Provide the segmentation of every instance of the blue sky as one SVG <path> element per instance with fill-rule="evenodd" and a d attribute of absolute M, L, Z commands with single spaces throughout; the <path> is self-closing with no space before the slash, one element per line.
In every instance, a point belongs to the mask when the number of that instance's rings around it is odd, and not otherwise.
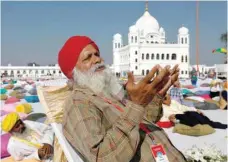
<path fill-rule="evenodd" d="M 6 66 L 9 62 L 13 65 L 25 65 L 29 62 L 35 61 L 41 65 L 46 65 L 52 63 L 57 63 L 57 58 L 58 52 L 64 43 L 70 36 L 77 35 L 86 35 L 91 37 L 97 43 L 100 48 L 101 54 L 108 64 L 112 63 L 112 38 L 115 33 L 119 33 L 123 35 L 125 44 L 127 41 L 127 37 L 129 26 L 133 25 L 141 17 L 144 12 L 145 6 L 145 2 L 141 1 L 137 2 L 132 2 L 128 1 L 124 2 L 119 1 L 113 2 L 81 2 L 77 1 L 69 2 L 19 2 L 9 2 L 3 1 L 1 5 L 1 64 Z M 224 59 L 224 55 L 220 54 L 215 55 L 211 53 L 212 49 L 224 46 L 220 41 L 220 35 L 227 30 L 227 2 L 210 2 L 201 1 L 199 10 L 200 32 L 199 36 L 200 48 L 200 64 L 205 64 L 212 65 L 218 63 L 222 63 Z M 168 41 L 176 41 L 178 29 L 183 24 L 190 30 L 190 63 L 195 65 L 195 28 L 196 2 L 179 2 L 163 1 L 159 2 L 153 1 L 149 1 L 149 13 L 156 18 L 159 23 L 165 30 Z"/>

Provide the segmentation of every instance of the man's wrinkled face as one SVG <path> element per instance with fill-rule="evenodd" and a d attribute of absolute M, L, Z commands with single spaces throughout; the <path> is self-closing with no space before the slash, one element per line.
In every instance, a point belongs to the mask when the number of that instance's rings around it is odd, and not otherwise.
<path fill-rule="evenodd" d="M 23 133 L 26 128 L 25 125 L 22 120 L 19 119 L 11 130 L 10 132 L 11 132 L 14 133 L 12 132 L 19 133 Z"/>
<path fill-rule="evenodd" d="M 116 77 L 112 73 L 111 69 L 107 66 L 104 64 L 103 60 L 100 56 L 100 53 L 91 45 L 87 45 L 82 51 L 80 55 L 77 63 L 76 66 L 73 71 L 73 79 L 79 86 L 86 87 L 90 88 L 92 91 L 99 95 L 103 95 L 107 97 L 113 96 L 119 98 L 117 99 L 122 99 L 124 95 L 123 88 L 118 81 Z"/>
<path fill-rule="evenodd" d="M 81 52 L 76 65 L 76 68 L 82 72 L 88 71 L 92 66 L 103 62 L 103 60 L 100 56 L 100 54 L 98 50 L 91 45 L 90 44 L 86 46 L 82 51 L 83 52 Z M 101 71 L 105 69 L 105 66 L 102 66 L 95 70 L 97 71 L 94 72 L 98 72 Z"/>

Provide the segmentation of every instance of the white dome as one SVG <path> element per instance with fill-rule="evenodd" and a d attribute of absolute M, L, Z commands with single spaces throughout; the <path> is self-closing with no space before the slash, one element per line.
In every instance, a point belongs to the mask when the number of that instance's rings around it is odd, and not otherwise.
<path fill-rule="evenodd" d="M 180 33 L 178 34 L 188 34 L 188 29 L 187 28 L 182 26 L 183 27 L 179 28 L 178 32 Z"/>
<path fill-rule="evenodd" d="M 121 39 L 122 38 L 121 34 L 118 33 L 114 35 L 113 38 L 116 39 Z"/>
<path fill-rule="evenodd" d="M 158 33 L 159 31 L 159 24 L 157 20 L 152 16 L 150 14 L 148 11 L 144 11 L 146 12 L 138 19 L 136 23 L 136 27 L 141 31 L 142 30 L 150 32 L 154 32 Z"/>
<path fill-rule="evenodd" d="M 130 27 L 129 28 L 129 32 L 137 32 L 137 29 L 135 25 L 134 25 Z"/>
<path fill-rule="evenodd" d="M 159 30 L 160 33 L 165 32 L 164 30 L 165 29 L 161 27 Z"/>

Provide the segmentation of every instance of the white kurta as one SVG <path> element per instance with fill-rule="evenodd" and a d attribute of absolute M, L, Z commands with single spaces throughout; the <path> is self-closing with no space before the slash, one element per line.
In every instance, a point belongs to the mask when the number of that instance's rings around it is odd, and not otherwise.
<path fill-rule="evenodd" d="M 193 107 L 189 107 L 181 104 L 178 102 L 174 100 L 171 100 L 171 102 L 170 106 L 163 104 L 162 105 L 163 111 L 163 115 L 161 119 L 159 120 L 163 122 L 165 121 L 169 121 L 169 119 L 168 119 L 170 115 L 175 114 L 182 114 L 187 111 L 197 111 L 197 109 Z"/>
<path fill-rule="evenodd" d="M 54 134 L 51 127 L 47 125 L 37 122 L 35 122 L 26 120 L 22 122 L 24 122 L 26 127 L 25 131 L 21 134 L 17 133 L 15 133 L 11 136 L 19 137 L 17 138 L 25 139 L 28 141 L 35 143 L 41 144 L 45 143 L 49 144 L 53 146 Z M 25 159 L 35 159 L 40 160 L 38 154 L 38 150 L 36 147 L 30 146 L 27 144 L 16 139 L 11 137 L 8 144 L 8 151 L 15 160 L 19 161 Z M 52 161 L 50 160 L 45 160 L 45 162 Z"/>

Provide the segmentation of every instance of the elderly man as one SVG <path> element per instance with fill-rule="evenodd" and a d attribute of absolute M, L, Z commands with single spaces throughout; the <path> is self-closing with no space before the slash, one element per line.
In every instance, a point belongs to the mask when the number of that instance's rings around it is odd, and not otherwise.
<path fill-rule="evenodd" d="M 126 85 L 126 95 L 122 87 L 118 82 L 115 76 L 113 76 L 109 68 L 104 63 L 97 46 L 91 39 L 85 36 L 73 36 L 66 41 L 59 53 L 58 60 L 59 65 L 63 73 L 74 82 L 72 94 L 66 100 L 63 108 L 64 112 L 63 123 L 63 132 L 65 136 L 74 149 L 82 155 L 85 161 L 120 162 L 135 161 L 156 162 L 160 161 L 167 162 L 182 162 L 186 161 L 182 153 L 173 146 L 164 131 L 153 124 L 153 121 L 158 121 L 161 116 L 162 104 L 163 97 L 172 84 L 178 77 L 178 70 L 176 65 L 172 70 L 169 66 L 163 68 L 156 66 L 137 84 L 134 83 L 134 78 L 132 73 L 128 73 L 128 81 Z"/>
<path fill-rule="evenodd" d="M 3 120 L 1 124 L 2 130 L 6 132 L 8 132 L 12 135 L 10 139 L 7 147 L 8 151 L 14 159 L 14 160 L 19 161 L 26 159 L 34 159 L 47 162 L 52 160 L 53 152 L 53 137 L 54 135 L 52 129 L 47 125 L 41 123 L 30 121 L 24 120 L 26 121 L 22 121 L 17 113 L 9 113 Z"/>

